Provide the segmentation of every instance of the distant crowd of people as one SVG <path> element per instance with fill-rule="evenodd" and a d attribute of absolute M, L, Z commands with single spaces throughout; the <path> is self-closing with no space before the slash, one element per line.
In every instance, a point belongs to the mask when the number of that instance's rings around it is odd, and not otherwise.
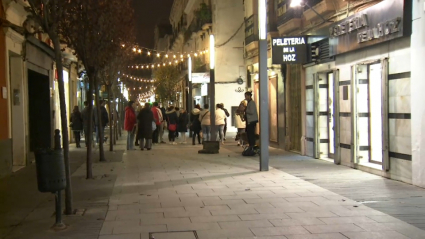
<path fill-rule="evenodd" d="M 211 114 L 209 105 L 205 104 L 203 109 L 198 103 L 189 114 L 185 109 L 180 109 L 174 106 L 170 106 L 166 109 L 162 107 L 156 102 L 152 104 L 147 103 L 143 106 L 137 106 L 134 101 L 130 101 L 125 110 L 125 114 L 124 129 L 128 132 L 127 141 L 127 150 L 134 150 L 135 146 L 139 146 L 141 150 L 151 150 L 153 145 L 161 143 L 166 143 L 163 137 L 166 130 L 168 130 L 168 140 L 169 144 L 175 145 L 179 143 L 186 144 L 186 135 L 189 129 L 192 133 L 192 145 L 198 144 L 202 144 L 202 141 L 211 141 L 211 134 L 215 134 L 217 140 L 222 144 L 226 141 L 227 119 L 230 115 L 223 103 L 215 105 L 215 120 L 216 132 L 211 132 Z M 258 120 L 257 108 L 252 98 L 252 92 L 245 92 L 245 98 L 240 104 L 235 114 L 235 122 L 238 133 L 236 137 L 237 145 L 241 146 L 248 143 L 248 150 L 252 150 L 256 143 L 255 131 Z"/>
<path fill-rule="evenodd" d="M 81 148 L 81 134 L 83 131 L 86 137 L 89 133 L 89 112 L 88 103 L 86 100 L 84 103 L 84 109 L 80 112 L 78 106 L 74 106 L 74 108 L 70 118 L 70 127 L 73 132 L 77 148 Z M 101 120 L 99 120 L 98 115 L 99 114 L 93 113 L 92 120 L 92 127 L 94 133 L 95 131 L 96 142 L 98 145 L 100 138 L 100 131 L 104 134 L 105 128 L 109 122 L 109 116 L 105 106 L 105 101 L 101 100 L 99 103 L 99 108 L 100 112 L 99 113 Z M 104 142 L 108 138 L 104 136 Z M 86 141 L 86 148 L 87 146 L 87 139 Z"/>

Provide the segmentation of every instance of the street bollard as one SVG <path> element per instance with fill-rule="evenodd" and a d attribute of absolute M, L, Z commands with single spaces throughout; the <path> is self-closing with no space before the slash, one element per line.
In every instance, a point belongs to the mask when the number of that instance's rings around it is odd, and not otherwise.
<path fill-rule="evenodd" d="M 54 149 L 56 150 L 60 150 L 61 148 L 61 139 L 60 130 L 58 129 L 55 130 L 54 141 Z"/>

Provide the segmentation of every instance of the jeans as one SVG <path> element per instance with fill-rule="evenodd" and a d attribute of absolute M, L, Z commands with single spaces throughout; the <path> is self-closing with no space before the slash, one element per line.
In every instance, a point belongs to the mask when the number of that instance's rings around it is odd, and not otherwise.
<path fill-rule="evenodd" d="M 146 149 L 151 149 L 152 147 L 152 139 L 146 139 L 142 138 L 141 137 L 140 142 L 139 144 L 141 149 L 148 148 Z"/>
<path fill-rule="evenodd" d="M 244 145 L 246 143 L 242 140 L 241 136 L 244 131 L 245 133 L 245 128 L 238 128 L 238 134 L 237 132 L 238 138 L 239 136 L 238 142 L 240 145 Z"/>
<path fill-rule="evenodd" d="M 254 147 L 255 145 L 256 140 L 255 137 L 255 131 L 257 122 L 252 122 L 248 124 L 247 123 L 246 129 L 248 141 L 250 147 Z"/>
<path fill-rule="evenodd" d="M 152 142 L 155 143 L 160 143 L 158 142 L 159 132 L 159 127 L 161 127 L 161 125 L 157 125 L 157 128 L 153 131 Z"/>
<path fill-rule="evenodd" d="M 105 127 L 102 127 L 96 126 L 96 143 L 99 144 L 99 139 L 100 135 L 99 134 L 99 130 L 102 130 L 103 134 L 102 133 L 103 137 L 105 137 L 104 133 Z"/>
<path fill-rule="evenodd" d="M 216 139 L 220 139 L 217 141 L 223 141 L 224 139 L 224 129 L 225 125 L 217 125 L 217 130 L 216 135 L 217 133 L 219 137 L 216 137 Z"/>
<path fill-rule="evenodd" d="M 203 141 L 210 141 L 211 135 L 211 126 L 209 125 L 202 125 L 203 139 Z"/>
<path fill-rule="evenodd" d="M 198 131 L 193 131 L 192 138 L 192 144 L 195 145 L 196 135 L 198 139 L 198 143 L 201 144 L 200 133 L 199 129 Z"/>
<path fill-rule="evenodd" d="M 159 142 L 164 142 L 164 141 L 163 137 L 164 133 L 165 122 L 162 122 L 161 125 L 157 126 L 158 128 L 159 126 Z"/>
<path fill-rule="evenodd" d="M 169 140 L 170 142 L 174 142 L 175 141 L 176 131 L 170 131 L 169 129 L 169 136 L 168 134 Z"/>
<path fill-rule="evenodd" d="M 73 131 L 76 143 L 76 146 L 79 147 L 80 147 L 81 133 L 80 131 Z"/>
<path fill-rule="evenodd" d="M 134 136 L 135 136 L 133 131 L 127 131 L 128 134 L 127 139 L 127 150 L 133 150 L 134 148 L 134 143 L 133 145 L 134 140 Z"/>

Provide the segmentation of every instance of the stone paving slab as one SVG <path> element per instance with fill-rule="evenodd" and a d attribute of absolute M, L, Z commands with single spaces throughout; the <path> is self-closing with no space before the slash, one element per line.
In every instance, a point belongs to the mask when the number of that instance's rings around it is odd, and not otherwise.
<path fill-rule="evenodd" d="M 197 155 L 198 146 L 178 145 L 155 145 L 152 151 L 126 151 L 110 200 L 111 209 L 109 210 L 102 228 L 101 238 L 132 238 L 139 233 L 140 239 L 148 239 L 148 232 L 196 230 L 200 239 L 259 238 L 268 239 L 287 238 L 320 238 L 333 239 L 346 238 L 403 238 L 425 238 L 425 232 L 385 213 L 368 207 L 363 204 L 288 173 L 272 168 L 267 172 L 258 172 L 258 161 L 233 154 L 223 147 L 219 155 Z"/>

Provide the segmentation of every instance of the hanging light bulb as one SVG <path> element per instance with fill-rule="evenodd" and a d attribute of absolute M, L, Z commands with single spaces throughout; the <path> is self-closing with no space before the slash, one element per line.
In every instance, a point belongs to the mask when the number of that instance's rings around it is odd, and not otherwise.
<path fill-rule="evenodd" d="M 188 56 L 188 58 L 192 56 L 189 54 L 188 54 L 187 58 Z"/>
<path fill-rule="evenodd" d="M 144 66 L 141 66 L 142 69 L 144 69 Z"/>
<path fill-rule="evenodd" d="M 168 58 L 168 54 L 166 54 L 165 57 Z"/>
<path fill-rule="evenodd" d="M 149 57 L 151 54 L 151 52 L 149 50 L 148 53 Z"/>
<path fill-rule="evenodd" d="M 169 66 L 170 65 L 173 63 L 169 62 Z"/>
<path fill-rule="evenodd" d="M 160 57 L 160 53 L 157 53 L 157 57 Z"/>
<path fill-rule="evenodd" d="M 182 63 L 184 60 L 185 59 L 181 59 Z"/>
<path fill-rule="evenodd" d="M 160 64 L 158 64 L 158 67 L 160 67 Z"/>
<path fill-rule="evenodd" d="M 156 66 L 152 65 L 152 69 L 153 68 Z"/>
<path fill-rule="evenodd" d="M 135 48 L 133 48 L 133 52 L 136 52 L 138 50 Z"/>
<path fill-rule="evenodd" d="M 136 66 L 136 69 L 140 68 L 138 67 L 140 66 Z"/>
<path fill-rule="evenodd" d="M 199 55 L 196 53 L 194 53 L 194 56 L 197 57 Z"/>
<path fill-rule="evenodd" d="M 176 58 L 176 55 L 172 56 L 175 58 Z"/>
<path fill-rule="evenodd" d="M 143 52 L 142 51 L 140 48 L 138 51 L 139 54 Z"/>
<path fill-rule="evenodd" d="M 180 58 L 183 58 L 183 54 L 182 55 L 181 53 Z"/>
<path fill-rule="evenodd" d="M 163 62 L 163 66 L 166 66 L 165 62 L 164 64 Z"/>

